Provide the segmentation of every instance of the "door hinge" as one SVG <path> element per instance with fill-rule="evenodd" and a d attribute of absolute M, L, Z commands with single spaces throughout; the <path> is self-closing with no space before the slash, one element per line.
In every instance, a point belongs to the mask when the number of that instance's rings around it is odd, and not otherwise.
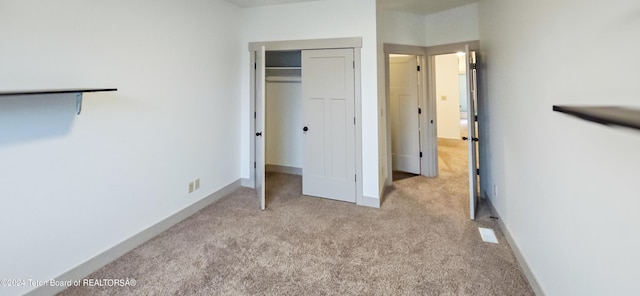
<path fill-rule="evenodd" d="M 254 112 L 254 119 L 258 118 L 257 117 L 257 112 Z"/>
<path fill-rule="evenodd" d="M 257 69 L 257 63 L 254 63 L 254 69 Z"/>
<path fill-rule="evenodd" d="M 354 119 L 354 125 L 356 125 L 356 117 L 352 118 Z"/>
<path fill-rule="evenodd" d="M 423 157 L 423 153 L 421 151 L 419 154 L 420 159 L 421 158 Z"/>
<path fill-rule="evenodd" d="M 471 63 L 470 66 L 471 69 L 477 69 L 477 64 L 475 63 Z"/>
<path fill-rule="evenodd" d="M 476 121 L 478 121 L 478 117 L 476 114 L 474 117 L 474 121 L 478 122 Z"/>
<path fill-rule="evenodd" d="M 354 175 L 354 181 L 357 182 L 357 175 Z"/>
<path fill-rule="evenodd" d="M 418 114 L 422 114 L 422 111 L 420 107 L 418 109 Z"/>
<path fill-rule="evenodd" d="M 353 69 L 355 69 L 355 61 L 352 62 Z"/>
<path fill-rule="evenodd" d="M 257 164 L 258 163 L 254 162 L 254 169 L 257 168 Z"/>
<path fill-rule="evenodd" d="M 480 175 L 480 169 L 478 169 L 480 168 L 476 169 L 476 174 L 479 175 Z"/>
<path fill-rule="evenodd" d="M 421 68 L 419 64 L 417 67 L 417 71 L 421 71 Z"/>

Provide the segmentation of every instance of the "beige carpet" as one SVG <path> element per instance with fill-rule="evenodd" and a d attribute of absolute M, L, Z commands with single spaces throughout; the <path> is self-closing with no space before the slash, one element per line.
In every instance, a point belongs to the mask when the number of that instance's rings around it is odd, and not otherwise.
<path fill-rule="evenodd" d="M 137 286 L 124 288 L 76 287 L 64 291 L 61 295 L 534 295 L 496 222 L 482 209 L 476 222 L 468 220 L 468 202 L 464 141 L 445 141 L 440 143 L 441 177 L 432 179 L 417 176 L 397 181 L 388 192 L 381 209 L 374 209 L 318 198 L 301 196 L 301 177 L 282 174 L 269 174 L 267 183 L 268 209 L 260 212 L 254 191 L 243 187 L 91 275 L 95 279 L 132 278 L 137 280 Z M 482 243 L 477 226 L 495 228 L 500 244 Z"/>

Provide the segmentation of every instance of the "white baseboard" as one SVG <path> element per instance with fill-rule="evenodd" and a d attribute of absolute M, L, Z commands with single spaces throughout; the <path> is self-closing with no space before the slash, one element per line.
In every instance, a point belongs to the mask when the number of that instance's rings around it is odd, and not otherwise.
<path fill-rule="evenodd" d="M 302 175 L 302 168 L 285 166 L 275 165 L 271 164 L 267 164 L 265 167 L 265 171 L 270 172 L 282 173 L 294 175 Z"/>
<path fill-rule="evenodd" d="M 229 184 L 221 189 L 198 201 L 184 209 L 172 215 L 115 246 L 92 258 L 72 269 L 55 278 L 58 281 L 80 280 L 120 257 L 185 219 L 240 187 L 241 181 L 240 179 Z M 30 296 L 53 295 L 60 292 L 67 287 L 59 287 L 41 286 L 23 295 Z"/>
<path fill-rule="evenodd" d="M 241 186 L 243 187 L 250 188 L 254 188 L 255 186 L 255 181 L 252 179 L 246 178 L 242 178 L 241 181 Z"/>
<path fill-rule="evenodd" d="M 366 196 L 363 195 L 358 201 L 357 199 L 357 205 L 361 206 L 365 206 L 375 208 L 380 208 L 381 204 L 380 199 Z"/>
<path fill-rule="evenodd" d="M 531 270 L 514 240 L 503 221 L 500 217 L 492 203 L 489 198 L 483 198 L 483 202 L 486 202 L 493 216 L 497 217 L 497 220 L 508 242 L 528 281 L 534 292 L 538 296 L 544 296 L 545 294 Z"/>

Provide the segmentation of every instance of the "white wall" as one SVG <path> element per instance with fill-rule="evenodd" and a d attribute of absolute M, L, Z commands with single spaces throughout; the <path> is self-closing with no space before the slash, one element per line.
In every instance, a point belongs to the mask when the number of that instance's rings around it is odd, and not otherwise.
<path fill-rule="evenodd" d="M 381 17 L 378 24 L 381 31 L 381 36 L 384 43 L 422 46 L 426 44 L 426 33 L 425 16 L 421 15 L 395 11 L 381 9 Z"/>
<path fill-rule="evenodd" d="M 422 15 L 381 9 L 381 15 L 379 21 L 379 25 L 381 37 L 384 43 L 388 43 L 421 46 L 429 46 L 461 42 L 465 41 L 478 40 L 479 36 L 478 7 L 478 3 L 475 3 L 424 16 Z"/>
<path fill-rule="evenodd" d="M 471 4 L 444 11 L 436 13 L 426 16 L 424 21 L 426 33 L 426 42 L 423 46 L 429 46 L 454 43 L 467 41 L 478 40 L 479 36 L 478 3 Z"/>
<path fill-rule="evenodd" d="M 640 252 L 639 218 L 640 194 L 638 190 L 640 131 L 606 127 L 552 111 L 552 105 L 619 105 L 640 108 L 637 87 L 640 59 L 632 58 L 640 44 L 640 2 L 635 0 L 591 1 L 566 0 L 536 1 L 480 0 L 481 40 L 486 80 L 486 115 L 489 132 L 479 141 L 488 148 L 490 186 L 497 185 L 497 195 L 491 189 L 488 194 L 546 295 L 636 295 L 640 289 Z"/>
<path fill-rule="evenodd" d="M 363 180 L 363 195 L 378 198 L 378 123 L 377 119 L 378 109 L 378 99 L 377 79 L 378 75 L 377 52 L 376 5 L 375 0 L 327 0 L 311 2 L 248 8 L 242 10 L 243 31 L 242 68 L 242 152 L 242 176 L 249 179 L 251 173 L 250 156 L 250 122 L 250 78 L 248 42 L 355 37 L 363 37 L 362 58 L 362 131 Z"/>
<path fill-rule="evenodd" d="M 465 54 L 461 56 L 458 56 L 458 64 L 459 68 L 458 69 L 459 73 L 458 80 L 460 100 L 460 114 L 462 118 L 466 118 L 468 109 L 468 101 L 467 103 L 468 97 L 467 84 L 466 67 L 467 67 Z"/>
<path fill-rule="evenodd" d="M 0 1 L 0 90 L 82 87 L 118 87 L 118 93 L 86 94 L 82 115 L 75 116 L 75 96 L 0 98 L 0 224 L 2 231 L 0 278 L 49 280 L 69 270 L 240 178 L 240 126 L 239 73 L 241 56 L 238 23 L 240 10 L 223 1 L 196 0 L 182 1 L 102 1 L 62 0 L 54 2 L 23 0 L 19 1 Z M 0 286 L 0 295 L 22 294 L 33 287 L 8 288 Z M 187 195 L 187 182 L 200 177 L 202 188 Z"/>
<path fill-rule="evenodd" d="M 435 57 L 436 79 L 436 94 L 437 116 L 437 132 L 438 138 L 459 139 L 461 135 L 460 130 L 460 94 L 458 62 L 459 57 L 455 54 L 439 55 Z"/>
<path fill-rule="evenodd" d="M 377 88 L 377 102 L 378 108 L 376 111 L 376 116 L 378 136 L 377 140 L 378 148 L 378 157 L 377 170 L 378 182 L 377 191 L 381 201 L 384 196 L 385 186 L 388 182 L 385 181 L 391 178 L 388 175 L 388 166 L 390 163 L 390 149 L 387 136 L 386 105 L 387 100 L 386 81 L 387 77 L 385 69 L 387 67 L 386 62 L 386 57 L 384 51 L 384 41 L 383 30 L 384 24 L 383 20 L 384 11 L 378 8 L 382 0 L 376 0 L 376 8 L 375 12 L 376 28 L 375 34 L 377 40 L 376 44 L 377 54 L 376 58 L 377 72 L 376 78 Z M 363 164 L 371 160 L 363 158 Z"/>

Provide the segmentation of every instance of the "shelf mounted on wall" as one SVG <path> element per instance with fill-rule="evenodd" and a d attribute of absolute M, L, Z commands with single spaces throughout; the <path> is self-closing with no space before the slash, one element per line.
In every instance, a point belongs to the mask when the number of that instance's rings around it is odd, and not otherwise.
<path fill-rule="evenodd" d="M 76 89 L 53 89 L 35 90 L 13 91 L 0 91 L 0 97 L 5 96 L 12 96 L 35 95 L 63 94 L 68 93 L 76 93 L 76 107 L 78 116 L 81 112 L 82 108 L 83 93 L 92 92 L 100 92 L 117 91 L 117 88 L 85 88 L 83 89 L 80 88 Z"/>
<path fill-rule="evenodd" d="M 563 106 L 553 105 L 553 111 L 560 112 L 578 117 L 585 120 L 590 121 L 609 126 L 621 126 L 640 130 L 640 109 L 635 109 L 627 107 L 615 106 Z"/>

